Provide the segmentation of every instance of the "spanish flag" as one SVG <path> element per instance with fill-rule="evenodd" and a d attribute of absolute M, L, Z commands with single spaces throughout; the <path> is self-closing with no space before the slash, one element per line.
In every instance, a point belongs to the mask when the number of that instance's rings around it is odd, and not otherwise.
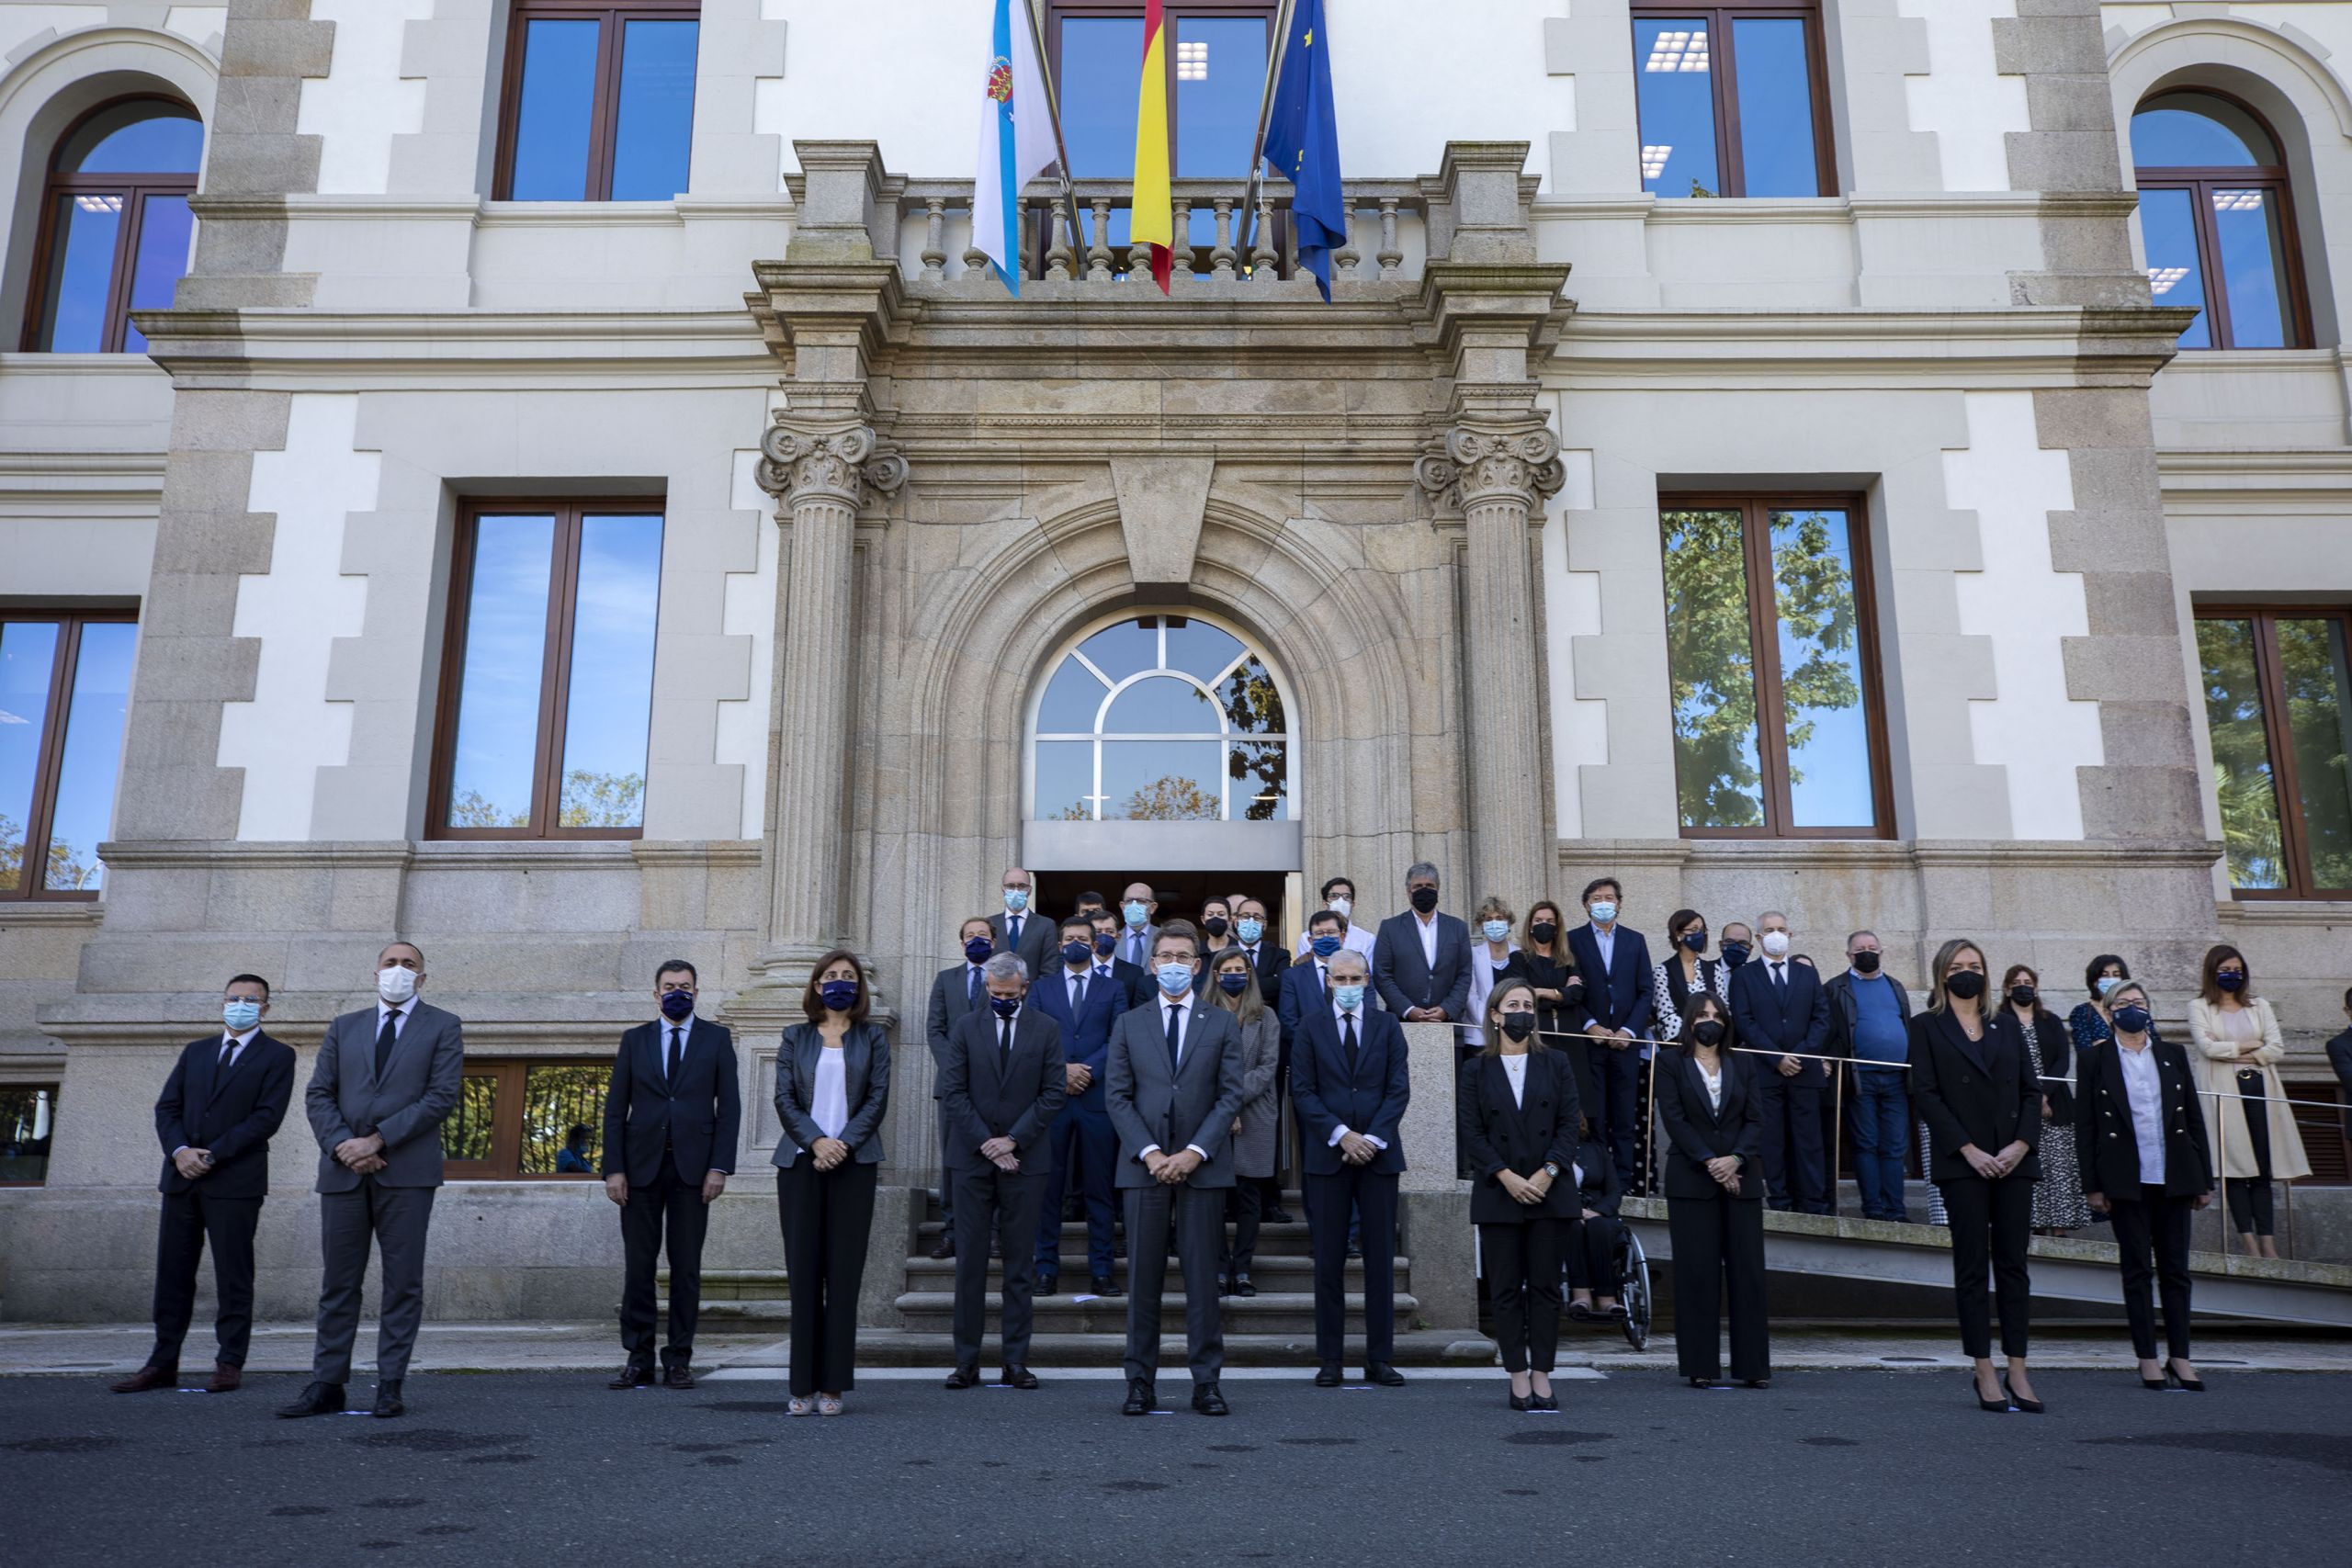
<path fill-rule="evenodd" d="M 1133 241 L 1149 243 L 1151 275 L 1164 295 L 1170 291 L 1173 243 L 1168 119 L 1166 51 L 1161 0 L 1147 0 L 1142 68 L 1139 87 L 1130 233 Z"/>

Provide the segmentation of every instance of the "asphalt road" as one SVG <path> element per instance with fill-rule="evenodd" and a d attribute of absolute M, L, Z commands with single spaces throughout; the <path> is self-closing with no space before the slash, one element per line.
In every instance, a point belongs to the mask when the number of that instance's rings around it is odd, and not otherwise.
<path fill-rule="evenodd" d="M 0 1379 L 0 1551 L 24 1568 L 188 1560 L 257 1564 L 365 1561 L 380 1552 L 411 1563 L 836 1562 L 861 1568 L 1018 1562 L 1025 1568 L 1209 1562 L 2112 1562 L 2154 1565 L 2339 1561 L 2352 1529 L 2352 1379 L 2322 1374 L 2210 1374 L 2206 1395 L 2142 1392 L 2130 1374 L 2047 1371 L 2038 1381 L 2052 1414 L 1992 1417 L 1973 1408 L 1961 1372 L 1782 1372 L 1768 1391 L 1699 1392 L 1652 1374 L 1558 1383 L 1561 1416 L 1510 1415 L 1500 1380 L 1426 1374 L 1403 1390 L 1317 1391 L 1303 1380 L 1229 1382 L 1232 1417 L 1119 1417 L 1116 1382 L 1064 1379 L 1029 1394 L 990 1387 L 951 1395 L 928 1382 L 869 1382 L 842 1419 L 786 1419 L 782 1383 L 707 1382 L 693 1392 L 607 1393 L 594 1376 L 521 1374 L 412 1377 L 406 1419 L 273 1419 L 297 1379 L 258 1376 L 235 1396 L 111 1395 L 92 1377 Z"/>

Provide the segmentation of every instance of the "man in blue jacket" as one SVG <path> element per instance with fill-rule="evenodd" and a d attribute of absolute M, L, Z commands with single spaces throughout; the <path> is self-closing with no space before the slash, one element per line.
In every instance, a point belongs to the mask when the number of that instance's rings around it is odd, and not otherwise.
<path fill-rule="evenodd" d="M 1654 969 L 1643 934 L 1621 925 L 1622 888 L 1614 877 L 1603 876 L 1588 883 L 1581 897 L 1589 923 L 1567 933 L 1567 943 L 1584 984 L 1579 1002 L 1567 1009 L 1571 1028 L 1589 1036 L 1582 1043 L 1600 1104 L 1588 1111 L 1589 1122 L 1610 1149 L 1623 1184 L 1634 1190 L 1640 1106 L 1640 1064 L 1654 1013 Z"/>
<path fill-rule="evenodd" d="M 1057 1293 L 1064 1195 L 1074 1186 L 1082 1195 L 1088 1230 L 1088 1260 L 1093 1294 L 1119 1295 L 1113 1267 L 1114 1198 L 1117 1142 L 1105 1099 L 1104 1072 L 1112 1027 L 1126 1008 L 1126 989 L 1117 979 L 1102 974 L 1095 964 L 1094 928 L 1090 915 L 1074 913 L 1060 923 L 1059 964 L 1031 986 L 1028 1002 L 1060 1026 L 1068 1095 L 1046 1138 L 1051 1169 L 1058 1174 L 1045 1196 L 1037 1245 L 1035 1294 L 1049 1296 Z"/>

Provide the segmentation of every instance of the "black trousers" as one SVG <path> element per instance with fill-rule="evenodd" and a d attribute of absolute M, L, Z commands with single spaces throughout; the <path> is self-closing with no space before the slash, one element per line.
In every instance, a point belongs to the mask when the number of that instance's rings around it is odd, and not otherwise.
<path fill-rule="evenodd" d="M 2256 1178 L 2228 1179 L 2226 1185 L 2227 1203 L 2233 1227 L 2239 1234 L 2269 1236 L 2276 1234 L 2271 1156 L 2267 1101 L 2263 1093 L 2264 1077 L 2258 1071 L 2242 1070 L 2237 1077 L 2250 1151 L 2255 1158 Z"/>
<path fill-rule="evenodd" d="M 658 1358 L 664 1368 L 689 1363 L 698 1318 L 702 1256 L 710 1209 L 701 1199 L 701 1178 L 690 1181 L 676 1170 L 674 1157 L 665 1152 L 655 1181 L 642 1185 L 632 1183 L 621 1213 L 626 1272 L 620 1314 L 624 1348 L 629 1364 L 649 1367 L 655 1363 L 656 1267 L 665 1244 L 671 1275 L 666 1340 Z"/>
<path fill-rule="evenodd" d="M 2033 1181 L 2018 1173 L 1993 1181 L 1973 1176 L 1939 1184 L 1951 1230 L 1956 1304 L 1965 1355 L 1990 1358 L 1992 1304 L 1987 1298 L 1988 1273 L 1997 1291 L 2003 1355 L 2021 1359 L 2028 1354 L 2030 1288 L 2028 1257 L 2030 1235 Z"/>
<path fill-rule="evenodd" d="M 1770 1205 L 1776 1210 L 1825 1215 L 1831 1213 L 1826 1152 L 1828 1092 L 1826 1088 L 1806 1086 L 1780 1074 L 1772 1057 L 1751 1057 L 1762 1066 L 1762 1156 Z"/>
<path fill-rule="evenodd" d="M 208 1241 L 212 1250 L 218 1306 L 216 1362 L 242 1368 L 247 1357 L 251 1334 L 255 1266 L 254 1242 L 263 1199 L 208 1198 L 199 1180 L 190 1191 L 163 1194 L 159 1225 L 153 1314 L 157 1337 L 147 1365 L 176 1371 L 181 1346 L 192 1321 L 199 1263 Z"/>
<path fill-rule="evenodd" d="M 2136 1200 L 2110 1196 L 2109 1218 L 2119 1250 L 2123 1302 L 2136 1356 L 2143 1359 L 2156 1359 L 2155 1313 L 2151 1286 L 2161 1299 L 2168 1357 L 2182 1359 L 2190 1358 L 2191 1284 L 2189 1256 L 2194 1197 L 2166 1194 L 2161 1186 L 2143 1184 Z"/>
<path fill-rule="evenodd" d="M 1673 1262 L 1675 1334 L 1679 1375 L 1715 1380 L 1723 1375 L 1720 1337 L 1724 1297 L 1730 1303 L 1731 1377 L 1747 1382 L 1770 1376 L 1769 1331 L 1762 1201 L 1735 1199 L 1724 1191 L 1707 1198 L 1668 1198 L 1668 1224 Z"/>
<path fill-rule="evenodd" d="M 956 1192 L 955 1297 L 951 1324 L 956 1365 L 977 1369 L 983 1344 L 992 1235 L 1001 1254 L 1002 1278 L 1001 1332 L 1003 1366 L 1025 1367 L 1032 1333 L 1037 1241 L 1047 1192 L 1059 1193 L 1059 1180 L 1049 1171 L 1006 1173 L 992 1167 L 984 1173 L 957 1168 L 949 1175 Z"/>
<path fill-rule="evenodd" d="M 941 1206 L 944 1234 L 952 1240 L 955 1235 L 953 1203 L 953 1173 L 948 1166 L 946 1153 L 949 1143 L 949 1130 L 944 1100 L 935 1100 L 935 1104 L 940 1156 L 939 1200 Z"/>
<path fill-rule="evenodd" d="M 859 1298 L 877 1187 L 878 1165 L 848 1162 L 821 1174 L 805 1151 L 792 1165 L 778 1169 L 779 1212 L 791 1292 L 789 1390 L 795 1398 L 853 1389 Z"/>
<path fill-rule="evenodd" d="M 1559 1336 L 1562 1252 L 1570 1221 L 1537 1216 L 1519 1224 L 1483 1224 L 1478 1226 L 1479 1246 L 1503 1364 L 1510 1372 L 1553 1371 Z"/>
<path fill-rule="evenodd" d="M 1564 1223 L 1572 1233 L 1564 1246 L 1569 1288 L 1613 1297 L 1617 1294 L 1616 1250 L 1623 1229 L 1620 1221 L 1605 1215 L 1588 1220 L 1580 1218 Z"/>
<path fill-rule="evenodd" d="M 1227 1203 L 1227 1213 L 1234 1222 L 1233 1240 L 1225 1256 L 1225 1270 L 1227 1274 L 1247 1273 L 1251 1269 L 1261 1224 L 1262 1213 L 1265 1206 L 1265 1191 L 1261 1179 L 1239 1177 Z"/>
<path fill-rule="evenodd" d="M 1349 1220 L 1351 1212 L 1360 1216 L 1367 1364 L 1390 1362 L 1394 1353 L 1394 1272 L 1398 1215 L 1398 1176 L 1345 1165 L 1338 1174 L 1306 1174 L 1304 1180 L 1312 1197 L 1309 1213 L 1315 1291 L 1315 1315 L 1317 1360 L 1325 1364 L 1339 1364 L 1344 1357 Z"/>
<path fill-rule="evenodd" d="M 1588 1040 L 1583 1047 L 1593 1086 L 1593 1097 L 1581 1102 L 1595 1138 L 1610 1149 L 1623 1190 L 1634 1190 L 1639 1150 L 1638 1122 L 1645 1106 L 1640 1094 L 1640 1064 L 1638 1043 L 1621 1049 Z"/>

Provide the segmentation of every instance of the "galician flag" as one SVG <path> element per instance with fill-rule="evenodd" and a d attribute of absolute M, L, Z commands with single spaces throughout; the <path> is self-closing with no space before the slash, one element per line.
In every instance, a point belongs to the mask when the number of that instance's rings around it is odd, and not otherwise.
<path fill-rule="evenodd" d="M 1027 18 L 1015 26 L 1012 7 L 1026 0 L 993 0 L 993 20 L 979 130 L 973 215 L 974 247 L 989 254 L 1012 294 L 1019 295 L 1021 191 L 1056 159 L 1055 141 L 1044 77 Z"/>
<path fill-rule="evenodd" d="M 1147 0 L 1136 129 L 1130 234 L 1133 241 L 1149 243 L 1151 275 L 1164 295 L 1170 291 L 1173 246 L 1167 92 L 1166 48 L 1160 0 Z"/>

